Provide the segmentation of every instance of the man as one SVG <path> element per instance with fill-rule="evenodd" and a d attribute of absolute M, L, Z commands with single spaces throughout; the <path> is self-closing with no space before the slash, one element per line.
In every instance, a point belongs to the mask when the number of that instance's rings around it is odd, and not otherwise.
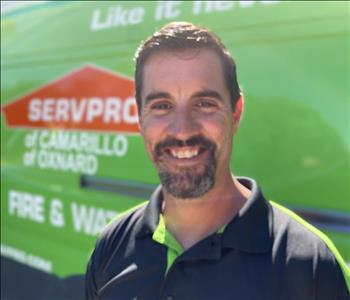
<path fill-rule="evenodd" d="M 286 209 L 265 199 L 254 179 L 234 177 L 230 169 L 230 159 L 233 138 L 238 128 L 243 108 L 243 100 L 238 86 L 234 61 L 224 46 L 217 37 L 206 29 L 189 23 L 175 22 L 167 25 L 141 45 L 136 54 L 136 98 L 139 112 L 140 128 L 147 152 L 158 171 L 161 183 L 148 202 L 118 217 L 101 235 L 88 266 L 86 278 L 87 299 L 350 299 L 346 281 L 349 271 L 332 244 L 315 229 Z"/>

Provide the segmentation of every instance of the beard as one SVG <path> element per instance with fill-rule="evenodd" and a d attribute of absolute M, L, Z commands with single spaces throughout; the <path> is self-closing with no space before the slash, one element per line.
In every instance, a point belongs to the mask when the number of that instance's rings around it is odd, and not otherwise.
<path fill-rule="evenodd" d="M 208 192 L 213 186 L 215 182 L 216 165 L 215 152 L 216 147 L 214 143 L 207 139 L 201 136 L 195 136 L 184 142 L 176 139 L 169 138 L 157 144 L 154 151 L 153 155 L 160 179 L 162 185 L 169 194 L 176 198 L 183 199 L 197 198 Z M 193 167 L 175 167 L 170 170 L 163 158 L 164 149 L 173 146 L 179 147 L 190 146 L 198 146 L 208 151 L 207 159 L 203 163 L 202 165 Z"/>

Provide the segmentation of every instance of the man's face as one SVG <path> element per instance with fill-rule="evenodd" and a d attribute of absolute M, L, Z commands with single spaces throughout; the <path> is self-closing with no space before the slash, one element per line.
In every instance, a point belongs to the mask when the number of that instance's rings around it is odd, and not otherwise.
<path fill-rule="evenodd" d="M 226 175 L 230 175 L 230 161 L 232 138 L 234 130 L 233 114 L 230 102 L 230 94 L 225 84 L 221 63 L 216 53 L 208 49 L 191 49 L 186 51 L 176 52 L 157 52 L 150 56 L 146 62 L 143 73 L 142 106 L 140 116 L 141 133 L 144 139 L 146 150 L 158 170 L 162 184 L 168 193 L 177 198 L 196 198 L 202 196 Z"/>

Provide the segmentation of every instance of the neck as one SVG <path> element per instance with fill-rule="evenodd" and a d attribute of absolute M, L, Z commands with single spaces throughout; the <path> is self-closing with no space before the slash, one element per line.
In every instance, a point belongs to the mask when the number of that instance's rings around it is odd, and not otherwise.
<path fill-rule="evenodd" d="M 185 199 L 174 198 L 165 191 L 163 191 L 164 198 L 163 207 L 163 215 L 167 229 L 172 233 L 185 250 L 192 246 L 209 235 L 215 232 L 230 221 L 244 204 L 250 195 L 250 191 L 236 180 L 230 173 L 224 180 L 220 180 L 221 184 L 215 184 L 211 190 L 199 198 Z"/>

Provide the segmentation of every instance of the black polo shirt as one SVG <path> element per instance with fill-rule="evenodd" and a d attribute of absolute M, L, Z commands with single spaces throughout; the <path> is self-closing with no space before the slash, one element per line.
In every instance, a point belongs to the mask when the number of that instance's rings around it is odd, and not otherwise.
<path fill-rule="evenodd" d="M 254 180 L 246 178 L 237 179 L 252 191 L 251 196 L 235 217 L 222 230 L 207 237 L 185 251 L 181 251 L 166 231 L 160 233 L 162 219 L 160 215 L 162 199 L 161 186 L 154 192 L 148 203 L 140 206 L 118 218 L 103 232 L 97 243 L 88 265 L 86 277 L 86 291 L 87 299 L 192 299 L 323 299 L 350 299 L 349 292 L 346 285 L 349 270 L 335 249 L 329 240 L 325 242 L 319 231 L 279 205 L 266 201 Z M 206 220 L 204 215 L 201 220 L 193 220 L 193 222 L 202 222 Z"/>

